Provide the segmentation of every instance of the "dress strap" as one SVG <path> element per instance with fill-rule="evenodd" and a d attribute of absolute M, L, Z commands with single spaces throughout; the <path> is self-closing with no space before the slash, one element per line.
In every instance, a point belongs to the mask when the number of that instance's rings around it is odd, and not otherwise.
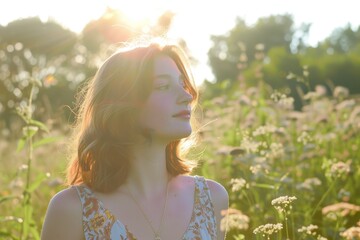
<path fill-rule="evenodd" d="M 118 222 L 114 216 L 108 210 L 103 207 L 102 203 L 98 200 L 94 194 L 91 189 L 83 185 L 79 185 L 77 186 L 73 186 L 77 191 L 82 205 L 83 221 L 83 228 L 85 239 L 88 240 L 93 239 L 118 239 L 119 236 L 126 236 L 126 230 L 124 226 Z M 114 238 L 114 233 L 118 237 Z M 125 239 L 130 239 L 128 238 L 122 238 Z"/>
<path fill-rule="evenodd" d="M 216 219 L 214 208 L 211 197 L 211 193 L 205 178 L 201 176 L 195 176 L 195 181 L 196 187 L 198 190 L 198 203 L 200 206 L 202 210 L 202 214 L 207 223 L 208 228 L 209 232 L 210 230 L 214 236 L 217 236 Z"/>
<path fill-rule="evenodd" d="M 82 185 L 77 185 L 79 186 L 73 186 L 77 191 L 82 205 L 83 211 L 83 217 L 91 215 L 96 212 L 98 212 L 101 207 L 102 207 L 100 203 L 95 196 L 91 190 L 87 187 Z"/>

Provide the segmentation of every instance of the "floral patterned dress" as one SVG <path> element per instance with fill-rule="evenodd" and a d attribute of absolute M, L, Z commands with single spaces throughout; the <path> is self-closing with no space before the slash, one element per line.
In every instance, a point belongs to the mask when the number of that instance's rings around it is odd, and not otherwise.
<path fill-rule="evenodd" d="M 109 210 L 104 207 L 102 202 L 97 199 L 92 191 L 88 187 L 81 185 L 75 186 L 82 204 L 83 218 L 83 227 L 85 239 L 90 240 L 108 239 L 115 240 L 135 240 L 136 238 Z M 205 179 L 203 177 L 195 176 L 195 182 L 194 205 L 190 222 L 188 228 L 180 240 L 211 240 L 216 239 L 217 234 L 216 231 L 216 221 L 212 202 L 211 201 L 210 191 Z"/>

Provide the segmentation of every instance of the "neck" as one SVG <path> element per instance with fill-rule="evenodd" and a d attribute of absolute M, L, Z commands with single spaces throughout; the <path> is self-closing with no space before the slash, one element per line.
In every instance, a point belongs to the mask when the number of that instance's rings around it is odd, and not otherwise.
<path fill-rule="evenodd" d="M 166 168 L 166 152 L 165 154 L 166 145 L 162 144 L 151 143 L 151 144 L 138 145 L 133 148 L 134 157 L 131 161 L 130 171 L 127 179 L 125 183 L 128 188 L 130 189 L 133 194 L 143 198 L 144 199 L 148 199 L 159 194 L 163 194 L 168 182 L 170 178 Z"/>

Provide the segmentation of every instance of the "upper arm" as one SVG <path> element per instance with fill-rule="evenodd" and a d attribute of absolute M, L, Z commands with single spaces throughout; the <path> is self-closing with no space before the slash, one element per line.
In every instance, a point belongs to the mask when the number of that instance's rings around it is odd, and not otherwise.
<path fill-rule="evenodd" d="M 207 183 L 209 187 L 214 208 L 217 224 L 218 239 L 222 239 L 221 240 L 225 239 L 226 229 L 225 231 L 221 231 L 220 226 L 221 220 L 223 217 L 221 213 L 223 211 L 228 209 L 229 203 L 229 198 L 227 190 L 219 183 L 212 180 L 207 180 Z"/>
<path fill-rule="evenodd" d="M 82 218 L 82 209 L 80 200 L 77 195 L 76 188 L 69 188 L 60 192 L 53 197 L 50 202 L 46 213 L 45 220 L 43 226 L 41 235 L 41 239 L 43 240 L 52 239 L 50 240 L 63 239 L 83 239 Z"/>

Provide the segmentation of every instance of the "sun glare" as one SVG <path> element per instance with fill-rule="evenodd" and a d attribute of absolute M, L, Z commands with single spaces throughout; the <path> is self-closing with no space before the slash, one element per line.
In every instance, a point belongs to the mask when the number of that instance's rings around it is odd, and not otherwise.
<path fill-rule="evenodd" d="M 157 20 L 165 11 L 169 10 L 163 2 L 159 0 L 155 1 L 137 0 L 128 1 L 125 3 L 121 1 L 117 0 L 108 1 L 108 6 L 113 9 L 117 10 L 123 14 L 131 24 L 137 25 L 140 24 L 144 24 L 149 26 L 154 24 Z"/>

